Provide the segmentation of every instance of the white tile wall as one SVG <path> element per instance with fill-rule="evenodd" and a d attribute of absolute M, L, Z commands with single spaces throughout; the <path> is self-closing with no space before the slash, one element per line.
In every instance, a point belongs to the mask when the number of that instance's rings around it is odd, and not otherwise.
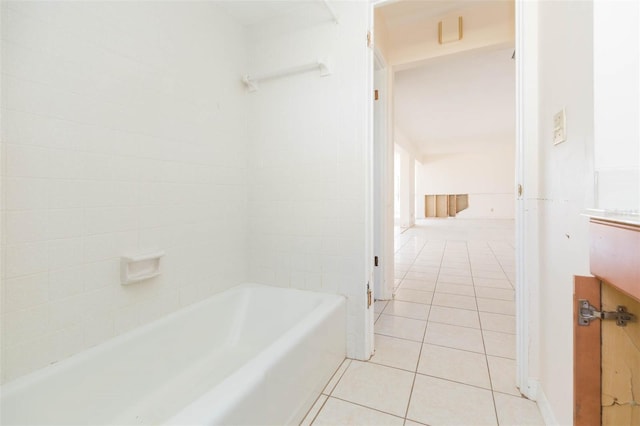
<path fill-rule="evenodd" d="M 262 73 L 299 65 L 327 57 L 333 63 L 333 75 L 323 78 L 315 71 L 264 82 L 249 98 L 249 136 L 251 142 L 249 176 L 250 275 L 252 280 L 274 285 L 343 294 L 348 297 L 348 352 L 350 357 L 363 358 L 365 329 L 364 307 L 367 277 L 366 216 L 366 150 L 367 88 L 365 71 L 368 67 L 366 44 L 363 40 L 367 31 L 367 2 L 334 2 L 341 21 L 339 26 L 329 20 L 289 32 L 276 31 L 271 22 L 250 29 L 249 73 Z"/>
<path fill-rule="evenodd" d="M 247 280 L 247 135 L 245 117 L 247 97 L 237 78 L 247 70 L 243 29 L 210 2 L 7 2 L 2 2 L 2 146 L 3 154 L 2 319 L 2 381 L 7 381 L 78 352 L 213 293 Z M 125 288 L 119 284 L 119 257 L 125 250 L 164 248 L 164 275 L 149 282 Z"/>

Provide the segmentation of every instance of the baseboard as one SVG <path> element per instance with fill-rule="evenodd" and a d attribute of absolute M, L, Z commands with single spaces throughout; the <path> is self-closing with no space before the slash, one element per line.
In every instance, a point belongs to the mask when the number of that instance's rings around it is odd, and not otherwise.
<path fill-rule="evenodd" d="M 546 425 L 550 426 L 555 425 L 560 425 L 556 418 L 549 402 L 540 383 L 536 380 L 531 380 L 530 378 L 531 385 L 536 388 L 536 402 L 539 408 L 544 421 Z"/>

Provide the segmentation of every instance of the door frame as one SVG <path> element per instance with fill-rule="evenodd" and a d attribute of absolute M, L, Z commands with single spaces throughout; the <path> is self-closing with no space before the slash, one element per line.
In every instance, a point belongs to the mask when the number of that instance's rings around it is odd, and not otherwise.
<path fill-rule="evenodd" d="M 515 0 L 516 100 L 516 133 L 515 178 L 516 212 L 515 216 L 516 266 L 516 383 L 522 394 L 532 400 L 537 400 L 538 382 L 534 377 L 537 371 L 538 331 L 538 252 L 537 217 L 538 169 L 537 140 L 538 130 L 537 31 L 538 17 L 536 4 L 527 0 Z M 383 4 L 394 2 L 398 0 L 370 0 L 369 27 L 373 33 L 375 8 Z M 393 128 L 393 115 L 388 125 Z M 369 338 L 373 340 L 373 326 Z M 520 184 L 523 189 L 520 195 L 518 190 Z M 387 263 L 393 265 L 393 256 Z M 371 86 L 371 97 L 374 90 Z"/>
<path fill-rule="evenodd" d="M 378 90 L 379 98 L 373 100 L 374 118 L 373 128 L 374 138 L 374 197 L 374 234 L 373 238 L 374 246 L 374 254 L 379 260 L 378 267 L 374 266 L 374 294 L 376 300 L 387 300 L 392 299 L 394 286 L 393 237 L 393 194 L 389 194 L 389 188 L 393 189 L 393 154 L 392 131 L 389 125 L 392 119 L 390 112 L 391 78 L 389 68 L 382 52 L 374 46 L 373 50 L 374 60 L 374 90 Z"/>

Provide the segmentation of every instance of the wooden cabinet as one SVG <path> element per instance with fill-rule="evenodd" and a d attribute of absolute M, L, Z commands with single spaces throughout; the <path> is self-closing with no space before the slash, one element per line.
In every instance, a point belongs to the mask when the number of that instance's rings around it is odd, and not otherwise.
<path fill-rule="evenodd" d="M 640 321 L 640 226 L 640 222 L 600 218 L 591 218 L 590 227 L 590 269 L 594 277 L 576 277 L 574 287 L 575 292 L 574 335 L 574 425 L 640 425 Z M 637 318 L 620 327 L 614 320 L 595 320 L 586 325 L 579 325 L 580 299 L 587 300 L 599 312 L 615 312 L 621 306 Z"/>
<path fill-rule="evenodd" d="M 436 194 L 432 195 L 425 195 L 425 218 L 435 217 L 442 218 L 457 216 L 455 215 L 468 207 L 468 194 Z"/>

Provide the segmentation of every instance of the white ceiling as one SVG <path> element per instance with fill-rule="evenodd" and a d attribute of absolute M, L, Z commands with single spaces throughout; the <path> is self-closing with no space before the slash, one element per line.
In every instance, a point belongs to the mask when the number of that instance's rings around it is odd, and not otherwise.
<path fill-rule="evenodd" d="M 468 52 L 436 59 L 421 67 L 398 72 L 395 76 L 395 118 L 397 127 L 412 141 L 423 154 L 486 150 L 499 144 L 513 144 L 515 131 L 515 61 L 511 59 L 513 48 L 496 50 Z"/>
<path fill-rule="evenodd" d="M 281 20 L 289 15 L 291 19 L 298 19 L 311 16 L 316 16 L 320 15 L 324 18 L 330 17 L 329 13 L 321 1 L 317 0 L 223 0 L 219 0 L 215 3 L 221 7 L 233 18 L 239 23 L 245 26 L 253 26 L 265 23 L 271 20 Z"/>

